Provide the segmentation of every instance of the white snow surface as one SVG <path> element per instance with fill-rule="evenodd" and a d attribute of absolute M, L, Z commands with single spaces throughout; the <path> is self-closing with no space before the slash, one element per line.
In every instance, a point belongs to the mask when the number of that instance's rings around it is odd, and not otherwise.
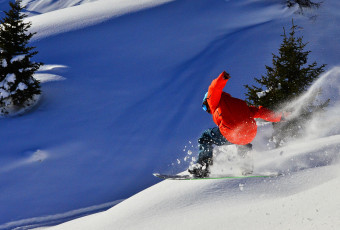
<path fill-rule="evenodd" d="M 172 1 L 172 0 L 131 0 L 99 0 L 87 4 L 83 4 L 58 10 L 56 10 L 39 15 L 27 18 L 26 21 L 31 21 L 33 25 L 31 29 L 34 32 L 38 31 L 39 33 L 33 38 L 36 39 L 51 36 L 55 34 L 63 33 L 69 31 L 79 29 L 100 23 L 116 17 L 142 10 Z M 61 1 L 55 2 L 60 3 Z"/>
<path fill-rule="evenodd" d="M 24 229 L 55 224 L 115 206 L 109 210 L 62 224 L 50 229 L 286 229 L 338 229 L 340 225 L 339 168 L 340 121 L 338 114 L 340 110 L 340 42 L 340 2 L 336 0 L 324 1 L 321 8 L 307 11 L 302 15 L 282 5 L 282 1 L 256 0 L 106 0 L 88 1 L 66 0 L 32 0 L 27 2 L 33 32 L 37 32 L 32 43 L 40 53 L 33 59 L 46 63 L 35 76 L 42 84 L 43 93 L 36 108 L 23 116 L 0 119 L 0 188 L 0 229 Z M 213 78 L 225 69 L 233 76 L 224 90 L 236 97 L 244 98 L 244 84 L 254 84 L 253 78 L 265 74 L 264 65 L 271 65 L 272 53 L 277 53 L 282 37 L 283 27 L 289 29 L 293 17 L 295 24 L 304 27 L 296 32 L 309 42 L 307 49 L 312 51 L 309 60 L 328 64 L 327 70 L 306 94 L 289 105 L 299 109 L 315 89 L 323 88 L 322 100 L 330 98 L 331 102 L 324 115 L 316 117 L 309 123 L 304 138 L 290 143 L 279 149 L 274 149 L 268 140 L 272 132 L 270 124 L 259 123 L 259 131 L 254 143 L 253 158 L 256 172 L 279 172 L 284 174 L 276 178 L 255 178 L 231 180 L 162 181 L 152 176 L 153 172 L 178 173 L 186 169 L 191 159 L 197 156 L 196 140 L 204 129 L 214 127 L 211 117 L 200 108 L 202 98 Z M 213 170 L 216 175 L 230 170 L 227 159 L 233 152 L 231 147 L 217 148 Z M 8 0 L 0 0 L 0 8 L 5 10 Z"/>
<path fill-rule="evenodd" d="M 52 11 L 70 7 L 79 5 L 90 2 L 97 1 L 99 0 L 65 0 L 61 1 L 57 0 L 23 0 L 22 3 L 26 8 L 26 9 L 30 16 L 30 14 L 39 14 L 46 13 Z"/>
<path fill-rule="evenodd" d="M 73 229 L 137 229 L 167 229 L 245 229 L 329 229 L 334 230 L 340 227 L 340 198 L 337 194 L 340 187 L 340 137 L 339 133 L 340 119 L 335 119 L 339 114 L 333 114 L 334 110 L 340 111 L 340 68 L 334 68 L 325 74 L 311 87 L 309 91 L 295 102 L 290 103 L 296 106 L 304 104 L 315 87 L 319 87 L 325 90 L 323 97 L 328 97 L 332 95 L 334 101 L 327 112 L 321 117 L 317 116 L 312 120 L 304 138 L 290 143 L 281 148 L 264 151 L 252 151 L 252 157 L 254 158 L 255 174 L 280 173 L 280 176 L 268 178 L 254 178 L 181 181 L 164 181 L 137 194 L 119 204 L 108 211 L 79 219 L 51 228 L 64 230 Z M 229 167 L 228 160 L 222 158 L 217 155 L 212 170 L 212 175 L 220 175 L 233 173 L 238 176 L 237 171 L 228 171 Z M 224 146 L 214 152 L 227 158 L 233 150 L 233 146 Z M 267 124 L 259 124 L 261 134 L 271 127 Z M 331 125 L 323 123 L 325 118 L 332 119 Z M 331 89 L 338 90 L 338 94 L 331 94 Z M 266 143 L 255 143 L 259 146 Z"/>
<path fill-rule="evenodd" d="M 149 188 L 121 203 L 108 211 L 66 223 L 62 225 L 48 229 L 163 229 L 245 229 L 261 229 L 265 230 L 278 229 L 337 229 L 340 225 L 339 199 L 336 195 L 340 188 L 340 174 L 339 165 L 309 170 L 281 177 L 269 179 L 259 178 L 228 180 L 178 181 L 166 181 Z"/>

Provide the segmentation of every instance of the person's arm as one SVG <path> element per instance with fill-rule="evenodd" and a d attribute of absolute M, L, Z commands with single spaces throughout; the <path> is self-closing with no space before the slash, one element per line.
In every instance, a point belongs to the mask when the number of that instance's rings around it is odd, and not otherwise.
<path fill-rule="evenodd" d="M 216 109 L 218 105 L 221 98 L 222 92 L 227 82 L 230 78 L 230 76 L 227 72 L 223 71 L 217 78 L 213 80 L 209 87 L 208 92 L 207 101 L 211 111 L 213 113 Z"/>
<path fill-rule="evenodd" d="M 280 122 L 282 118 L 282 113 L 276 113 L 268 109 L 261 106 L 257 107 L 253 106 L 249 106 L 249 108 L 254 118 L 259 118 L 263 119 L 267 121 L 274 122 Z"/>

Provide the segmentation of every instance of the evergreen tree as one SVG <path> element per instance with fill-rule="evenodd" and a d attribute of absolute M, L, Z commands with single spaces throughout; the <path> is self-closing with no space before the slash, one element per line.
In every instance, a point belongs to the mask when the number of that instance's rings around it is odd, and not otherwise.
<path fill-rule="evenodd" d="M 35 33 L 28 33 L 28 29 L 31 27 L 31 23 L 25 23 L 24 18 L 28 16 L 22 13 L 24 8 L 21 5 L 21 0 L 17 0 L 14 2 L 10 2 L 10 10 L 4 14 L 7 15 L 0 20 L 0 107 L 2 112 L 6 114 L 8 106 L 14 106 L 23 107 L 36 95 L 41 93 L 39 82 L 33 78 L 33 74 L 37 71 L 42 64 L 30 61 L 32 57 L 37 54 L 37 51 L 32 51 L 36 48 L 28 46 L 29 41 Z"/>
<path fill-rule="evenodd" d="M 310 9 L 317 9 L 321 6 L 322 2 L 316 2 L 309 0 L 286 0 L 286 5 L 289 7 L 293 7 L 298 6 L 298 11 L 297 9 L 296 13 L 309 17 L 310 20 L 316 20 L 316 19 L 318 16 Z"/>
<path fill-rule="evenodd" d="M 288 36 L 284 28 L 283 41 L 279 49 L 279 55 L 273 54 L 272 67 L 266 66 L 267 74 L 259 79 L 255 77 L 255 81 L 260 85 L 259 87 L 246 85 L 245 86 L 248 91 L 246 94 L 247 102 L 252 105 L 265 107 L 273 110 L 277 110 L 289 101 L 293 100 L 307 90 L 310 85 L 317 79 L 322 72 L 324 72 L 325 64 L 318 67 L 316 61 L 311 64 L 307 64 L 309 55 L 311 51 L 305 51 L 306 43 L 303 42 L 303 37 L 295 37 L 297 26 L 293 23 Z M 315 105 L 315 99 L 317 95 L 313 95 L 315 96 L 306 104 L 298 118 L 293 119 L 288 122 L 274 124 L 275 137 L 278 144 L 283 140 L 286 135 L 295 136 L 299 135 L 299 131 L 303 128 L 303 124 L 310 118 L 312 114 L 323 109 L 328 103 L 329 101 Z"/>
<path fill-rule="evenodd" d="M 321 3 L 322 2 L 313 2 L 310 0 L 286 0 L 287 5 L 288 7 L 292 7 L 296 5 L 297 4 L 300 8 L 300 9 L 304 7 L 307 8 L 316 8 L 320 7 Z"/>

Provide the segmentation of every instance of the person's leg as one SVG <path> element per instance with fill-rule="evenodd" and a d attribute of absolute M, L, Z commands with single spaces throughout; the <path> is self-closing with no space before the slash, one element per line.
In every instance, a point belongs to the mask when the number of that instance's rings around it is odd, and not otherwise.
<path fill-rule="evenodd" d="M 238 151 L 238 155 L 242 157 L 243 159 L 252 149 L 252 144 L 248 144 L 246 145 L 238 145 L 237 147 Z"/>
<path fill-rule="evenodd" d="M 252 144 L 249 144 L 245 145 L 238 145 L 237 148 L 238 154 L 240 157 L 241 166 L 240 164 L 241 170 L 243 175 L 248 175 L 253 173 L 254 165 L 253 161 L 253 157 L 250 153 L 252 149 Z"/>
<path fill-rule="evenodd" d="M 199 152 L 198 159 L 195 164 L 191 165 L 188 170 L 189 173 L 194 175 L 196 177 L 205 177 L 209 175 L 209 172 L 208 167 L 211 163 L 212 156 L 213 150 L 213 141 L 211 137 L 211 130 L 213 129 L 209 129 L 205 131 L 204 131 L 198 140 L 199 146 Z"/>
<path fill-rule="evenodd" d="M 197 177 L 205 177 L 209 175 L 209 165 L 212 165 L 213 161 L 213 145 L 222 146 L 220 145 L 231 144 L 231 143 L 226 140 L 226 139 L 221 133 L 218 127 L 217 127 L 205 130 L 199 139 L 198 138 L 199 148 L 199 153 L 197 162 L 188 169 L 189 172 Z"/>
<path fill-rule="evenodd" d="M 216 136 L 216 128 L 211 128 L 213 129 L 208 129 L 204 131 L 198 140 L 199 148 L 198 161 L 197 159 L 196 164 L 190 166 L 188 170 L 188 172 L 196 176 L 197 177 L 205 177 L 209 175 L 209 171 L 208 167 L 212 164 L 213 148 L 213 144 L 215 144 L 214 140 Z"/>
<path fill-rule="evenodd" d="M 213 145 L 217 145 L 220 146 L 226 144 L 230 144 L 220 132 L 218 127 L 214 127 L 216 128 L 212 128 L 205 131 L 198 140 L 199 146 L 199 154 L 198 158 L 197 163 L 204 164 L 212 164 L 213 150 Z"/>
<path fill-rule="evenodd" d="M 204 131 L 198 140 L 199 147 L 199 151 L 197 163 L 203 165 L 212 159 L 213 149 L 213 141 L 211 137 L 211 130 L 213 129 L 209 129 Z"/>

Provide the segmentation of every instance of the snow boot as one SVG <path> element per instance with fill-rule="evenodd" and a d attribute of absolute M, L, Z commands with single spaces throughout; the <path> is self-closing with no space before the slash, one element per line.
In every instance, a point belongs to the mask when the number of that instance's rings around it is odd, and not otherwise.
<path fill-rule="evenodd" d="M 195 177 L 200 178 L 208 177 L 210 173 L 209 168 L 210 165 L 212 165 L 212 160 L 210 159 L 208 159 L 207 162 L 203 162 L 194 164 L 189 167 L 188 172 Z"/>
<path fill-rule="evenodd" d="M 189 173 L 194 177 L 200 178 L 207 177 L 209 174 L 209 172 L 205 164 L 204 166 L 198 163 L 191 165 L 188 170 Z"/>

